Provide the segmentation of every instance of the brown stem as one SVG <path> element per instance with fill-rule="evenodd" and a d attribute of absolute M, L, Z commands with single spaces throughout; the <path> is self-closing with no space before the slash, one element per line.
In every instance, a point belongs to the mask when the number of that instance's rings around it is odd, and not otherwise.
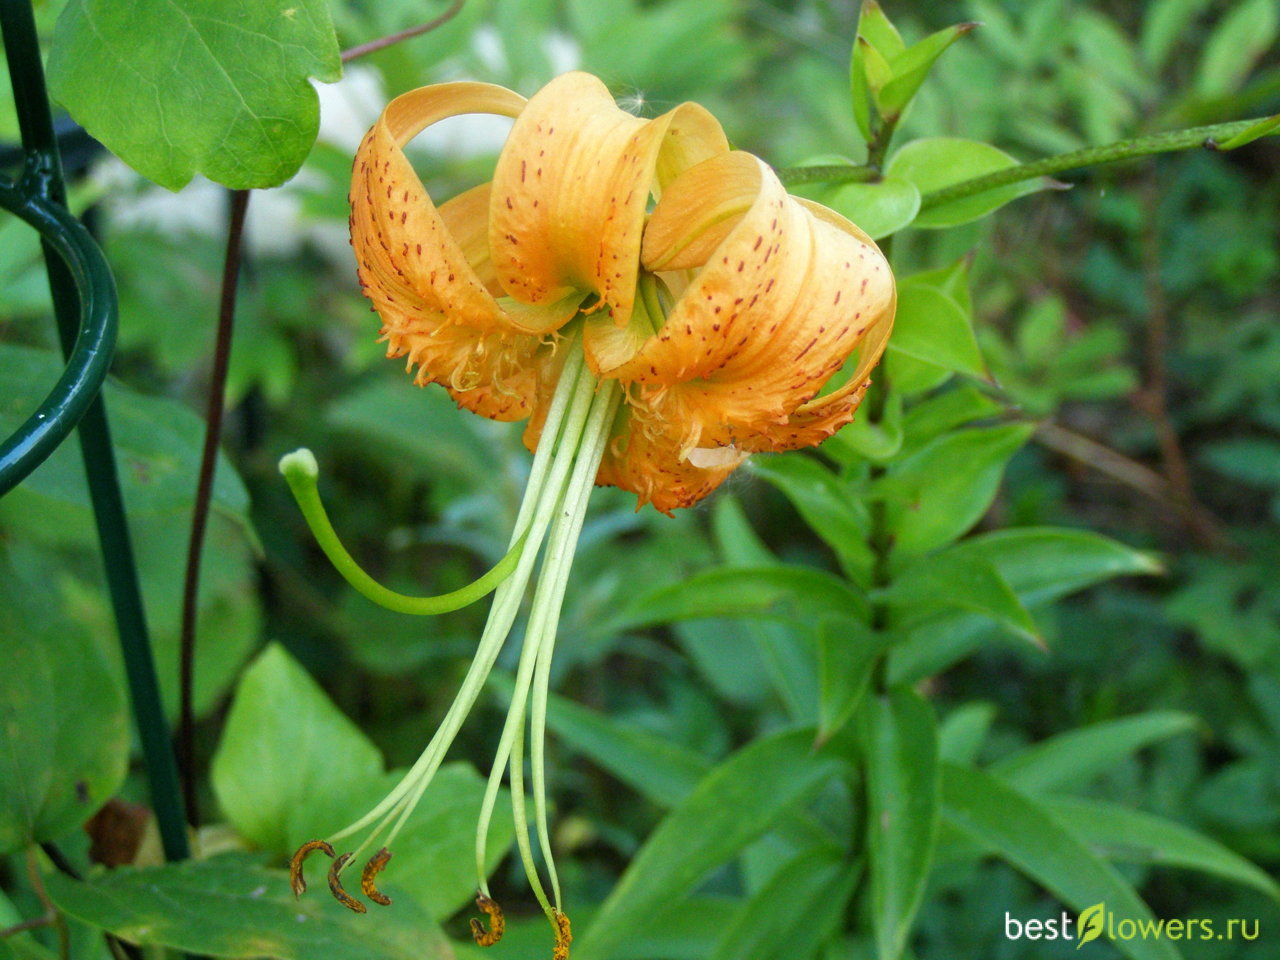
<path fill-rule="evenodd" d="M 206 408 L 206 428 L 186 562 L 180 643 L 180 684 L 179 755 L 187 820 L 193 828 L 199 821 L 194 734 L 194 714 L 193 699 L 199 578 L 218 450 L 221 438 L 227 378 L 234 324 L 235 298 L 241 262 L 241 243 L 250 190 L 230 191 L 230 211 L 211 382 Z"/>
<path fill-rule="evenodd" d="M 1183 508 L 1167 477 L 1145 465 L 1093 439 L 1050 422 L 1042 422 L 1037 429 L 1035 438 L 1042 446 L 1071 458 L 1106 475 L 1175 511 L 1181 512 Z M 1197 526 L 1204 531 L 1211 546 L 1222 547 L 1228 543 L 1221 524 L 1206 507 L 1193 501 L 1189 508 Z"/>
<path fill-rule="evenodd" d="M 63 960 L 70 960 L 70 941 L 69 932 L 65 919 L 57 909 L 45 886 L 37 858 L 37 847 L 33 845 L 27 849 L 27 869 L 32 888 L 44 909 L 44 913 L 35 926 L 53 926 L 57 933 L 59 944 L 59 957 Z M 15 929 L 8 932 L 20 932 Z"/>
<path fill-rule="evenodd" d="M 341 62 L 346 63 L 411 38 L 424 34 L 441 26 L 457 15 L 463 7 L 465 0 L 453 0 L 450 6 L 440 15 L 434 19 L 423 24 L 349 48 L 341 53 Z"/>
<path fill-rule="evenodd" d="M 1204 510 L 1196 500 L 1185 455 L 1168 409 L 1168 373 L 1169 315 L 1167 298 L 1160 273 L 1161 265 L 1158 219 L 1158 186 L 1153 173 L 1145 182 L 1140 195 L 1144 214 L 1141 235 L 1144 287 L 1148 308 L 1145 349 L 1147 382 L 1139 397 L 1139 406 L 1152 420 L 1160 450 L 1163 474 L 1168 483 L 1169 492 L 1186 529 L 1200 546 L 1207 547 L 1220 543 L 1220 535 L 1204 521 Z"/>

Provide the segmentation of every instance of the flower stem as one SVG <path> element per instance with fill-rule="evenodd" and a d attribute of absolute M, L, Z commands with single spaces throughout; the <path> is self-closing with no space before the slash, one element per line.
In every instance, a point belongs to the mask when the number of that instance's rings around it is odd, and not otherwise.
<path fill-rule="evenodd" d="M 922 211 L 950 202 L 1010 184 L 1034 178 L 1107 163 L 1198 147 L 1217 149 L 1218 145 L 1260 122 L 1259 118 L 1159 133 L 1121 141 L 1104 146 L 1092 147 L 1002 169 L 986 175 L 963 181 L 924 195 L 921 204 Z"/>
<path fill-rule="evenodd" d="M 1255 118 L 1160 133 L 1121 141 L 1107 145 L 1082 149 L 1027 163 L 1014 165 L 985 175 L 956 183 L 923 196 L 921 211 L 1013 183 L 1097 165 L 1197 147 L 1215 149 L 1267 118 Z M 840 164 L 781 168 L 775 171 L 783 184 L 789 186 L 812 183 L 835 184 L 878 181 L 882 175 L 878 165 Z M 1280 135 L 1279 127 L 1265 135 Z"/>
<path fill-rule="evenodd" d="M 775 172 L 783 184 L 788 187 L 802 184 L 817 183 L 837 184 L 876 181 L 880 178 L 879 170 L 868 165 L 841 164 L 835 165 L 806 166 L 775 169 Z"/>

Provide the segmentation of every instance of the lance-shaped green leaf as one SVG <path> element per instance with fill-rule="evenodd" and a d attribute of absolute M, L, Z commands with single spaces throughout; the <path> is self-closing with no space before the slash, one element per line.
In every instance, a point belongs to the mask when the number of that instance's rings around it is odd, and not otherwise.
<path fill-rule="evenodd" d="M 1236 149 L 1264 136 L 1271 134 L 1280 126 L 1280 113 L 1261 120 L 1220 144 L 1217 145 L 1217 149 L 1225 151 Z"/>
<path fill-rule="evenodd" d="M 741 905 L 735 917 L 725 926 L 710 960 L 773 960 L 785 956 L 810 956 L 829 938 L 845 907 L 858 872 L 845 861 L 844 852 L 837 844 L 827 844 L 808 849 L 787 862 L 766 883 Z"/>
<path fill-rule="evenodd" d="M 315 141 L 319 120 L 318 98 L 308 78 L 334 82 L 342 75 L 336 38 L 324 0 L 261 0 L 232 6 L 213 0 L 70 0 L 59 17 L 50 51 L 49 75 L 52 94 L 85 129 L 141 174 L 170 189 L 180 189 L 197 173 L 235 189 L 270 187 L 286 182 L 297 171 Z"/>
<path fill-rule="evenodd" d="M 901 36 L 877 0 L 864 0 L 860 12 L 857 33 L 868 41 L 885 58 L 892 59 L 902 54 L 906 47 Z"/>
<path fill-rule="evenodd" d="M 869 519 L 848 485 L 814 458 L 793 456 L 754 457 L 747 463 L 752 472 L 768 481 L 787 497 L 813 532 L 833 549 L 846 568 L 870 568 L 872 558 L 867 543 Z"/>
<path fill-rule="evenodd" d="M 943 761 L 962 765 L 971 764 L 975 762 L 985 742 L 996 713 L 995 705 L 988 702 L 972 702 L 955 709 L 942 720 L 939 730 L 939 755 Z"/>
<path fill-rule="evenodd" d="M 921 554 L 948 543 L 968 530 L 987 510 L 995 496 L 1006 463 L 1035 430 L 1031 424 L 1010 424 L 968 429 L 945 434 L 890 467 L 890 471 L 873 486 L 873 495 L 886 501 L 889 526 L 896 538 L 896 550 L 904 554 Z"/>
<path fill-rule="evenodd" d="M 286 871 L 269 869 L 244 854 L 231 854 L 200 861 L 187 861 L 148 869 L 118 868 L 85 883 L 54 873 L 46 879 L 50 895 L 61 911 L 133 943 L 162 946 L 208 957 L 263 957 L 281 960 L 445 960 L 453 955 L 434 920 L 411 900 L 403 897 L 375 923 L 344 908 L 327 895 L 294 898 Z"/>
<path fill-rule="evenodd" d="M 1043 800 L 1046 807 L 1091 847 L 1104 853 L 1108 859 L 1159 866 L 1181 867 L 1199 871 L 1254 888 L 1274 899 L 1280 900 L 1280 884 L 1260 868 L 1218 842 L 1179 823 L 1147 813 L 1103 801 L 1078 798 L 1054 797 Z"/>
<path fill-rule="evenodd" d="M 997 854 L 1078 912 L 1102 902 L 1114 915 L 1137 922 L 1154 920 L 1151 912 L 1127 881 L 1112 867 L 1096 855 L 1044 806 L 981 770 L 946 764 L 942 767 L 943 821 L 971 840 Z M 1114 940 L 1113 947 L 1132 960 L 1179 960 L 1180 954 L 1168 940 L 1135 938 Z"/>
<path fill-rule="evenodd" d="M 575 960 L 605 960 L 616 955 L 634 934 L 648 924 L 661 906 L 689 894 L 704 876 L 733 857 L 838 773 L 839 765 L 835 758 L 812 749 L 814 731 L 809 728 L 781 732 L 753 741 L 712 770 L 678 808 L 665 818 L 645 843 L 574 948 Z"/>
<path fill-rule="evenodd" d="M 1193 715 L 1174 711 L 1154 711 L 1098 723 L 1061 733 L 1024 749 L 991 765 L 989 772 L 1025 792 L 1041 792 L 1067 788 L 1083 789 L 1095 777 L 1140 750 L 1170 737 L 1193 731 L 1198 721 Z"/>
<path fill-rule="evenodd" d="M 854 714 L 869 686 L 874 668 L 890 637 L 886 634 L 878 634 L 865 623 L 847 618 L 840 618 L 823 623 L 818 632 L 819 656 L 818 740 L 823 743 L 840 730 Z"/>
<path fill-rule="evenodd" d="M 938 58 L 951 44 L 977 27 L 977 23 L 967 22 L 944 28 L 915 43 L 890 61 L 892 79 L 879 91 L 878 100 L 882 113 L 887 116 L 898 116 L 918 91 Z"/>
<path fill-rule="evenodd" d="M 1014 590 L 993 563 L 979 552 L 969 549 L 966 543 L 961 543 L 912 563 L 895 576 L 891 584 L 881 592 L 880 597 L 894 613 L 896 623 L 906 626 L 928 619 L 941 610 L 960 609 L 983 614 L 1035 645 L 1044 648 L 1044 641 L 1036 623 Z"/>
<path fill-rule="evenodd" d="M 909 687 L 898 687 L 866 704 L 860 716 L 860 738 L 867 771 L 867 821 L 872 913 L 879 957 L 883 960 L 895 960 L 901 955 L 924 892 L 933 856 L 939 819 L 939 781 L 937 723 L 931 706 Z"/>
<path fill-rule="evenodd" d="M 974 334 L 971 315 L 954 299 L 938 287 L 928 284 L 905 281 L 899 286 L 898 310 L 889 349 L 944 368 L 978 377 L 986 377 L 987 373 Z"/>
<path fill-rule="evenodd" d="M 826 572 L 803 567 L 778 565 L 770 567 L 714 569 L 697 574 L 679 583 L 658 588 L 638 596 L 607 624 L 607 630 L 614 632 L 686 619 L 713 617 L 769 617 L 783 619 L 794 617 L 851 616 L 865 619 L 868 609 L 865 596 L 844 580 Z"/>
<path fill-rule="evenodd" d="M 671 808 L 683 801 L 713 765 L 710 760 L 666 738 L 637 726 L 589 709 L 552 693 L 549 697 L 548 725 L 562 743 L 570 749 L 584 754 L 601 767 L 661 807 Z M 493 681 L 502 685 L 507 680 L 498 675 Z"/>

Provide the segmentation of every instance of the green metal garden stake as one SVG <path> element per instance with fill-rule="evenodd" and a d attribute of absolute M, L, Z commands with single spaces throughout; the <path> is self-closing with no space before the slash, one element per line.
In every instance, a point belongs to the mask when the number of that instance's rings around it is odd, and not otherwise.
<path fill-rule="evenodd" d="M 117 311 L 113 279 L 102 255 L 85 230 L 66 210 L 66 195 L 46 91 L 30 0 L 0 0 L 0 22 L 26 158 L 21 182 L 0 184 L 0 202 L 36 228 L 41 234 L 59 336 L 68 369 L 49 398 L 16 435 L 0 446 L 0 495 L 12 487 L 49 455 L 79 419 L 79 436 L 104 565 L 165 858 L 178 861 L 190 855 L 169 731 L 162 705 L 104 403 L 99 392 L 114 348 Z"/>

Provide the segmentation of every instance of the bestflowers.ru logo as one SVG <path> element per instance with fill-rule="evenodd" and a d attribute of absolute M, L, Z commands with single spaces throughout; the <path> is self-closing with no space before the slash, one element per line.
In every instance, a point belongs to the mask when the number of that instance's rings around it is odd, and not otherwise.
<path fill-rule="evenodd" d="M 1044 920 L 1036 919 L 1022 920 L 1005 913 L 1005 937 L 1010 940 L 1059 940 L 1076 941 L 1076 948 L 1104 936 L 1114 942 L 1138 940 L 1257 940 L 1260 934 L 1260 921 L 1235 918 L 1217 921 L 1205 918 L 1179 919 L 1131 918 L 1118 916 L 1107 909 L 1104 901 L 1084 909 L 1076 918 L 1064 911 L 1059 917 Z"/>

